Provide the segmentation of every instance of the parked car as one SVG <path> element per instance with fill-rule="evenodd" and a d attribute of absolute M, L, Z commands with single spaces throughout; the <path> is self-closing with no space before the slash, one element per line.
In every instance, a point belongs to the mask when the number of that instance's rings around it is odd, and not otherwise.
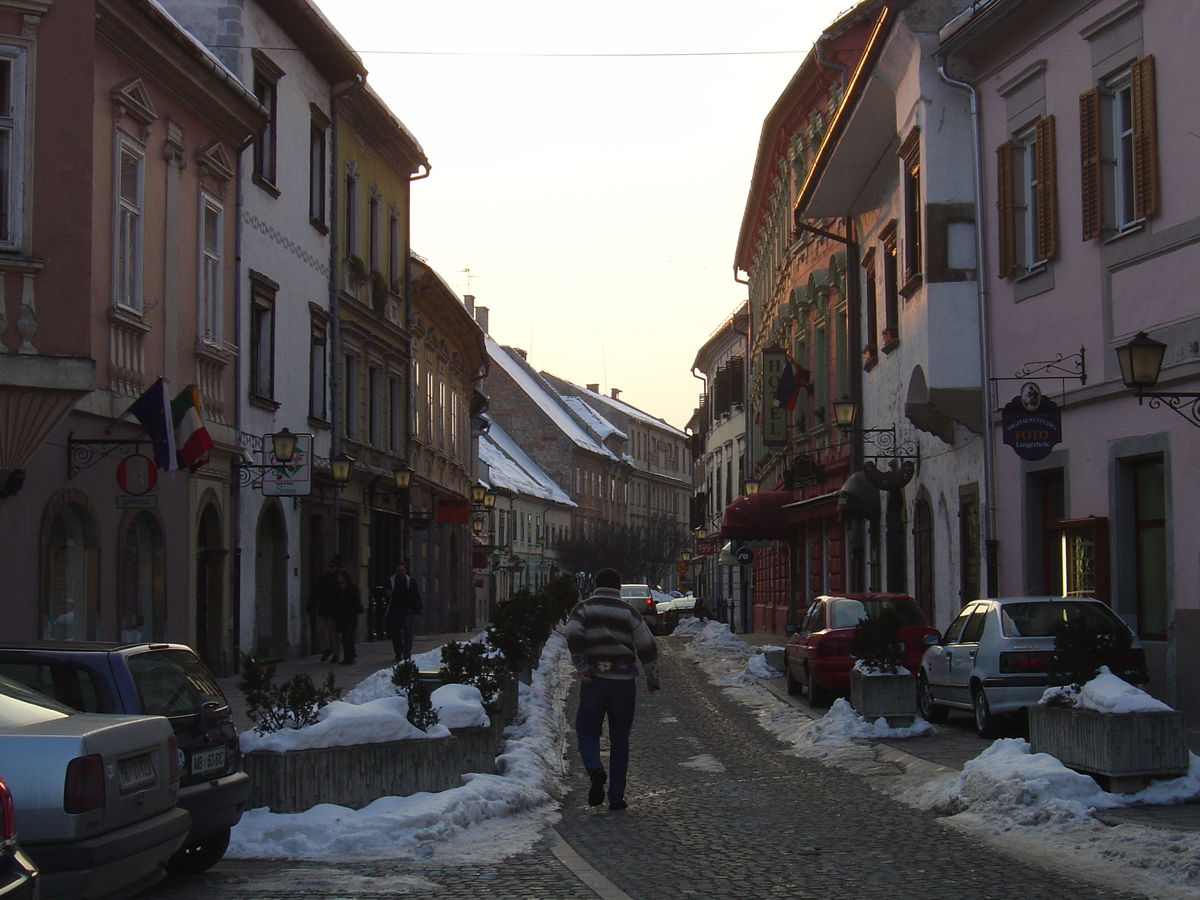
<path fill-rule="evenodd" d="M 0 899 L 5 900 L 38 900 L 40 893 L 39 873 L 34 863 L 19 846 L 15 805 L 11 791 L 4 779 L 0 776 Z"/>
<path fill-rule="evenodd" d="M 0 673 L 54 698 L 77 711 L 104 713 L 134 713 L 166 716 L 177 737 L 182 773 L 178 804 L 192 815 L 192 826 L 186 842 L 169 864 L 172 873 L 193 874 L 206 870 L 221 859 L 228 845 L 231 827 L 239 821 L 249 796 L 250 780 L 244 772 L 238 738 L 229 704 L 208 669 L 189 647 L 179 644 L 123 644 L 72 642 L 43 642 L 0 645 Z"/>
<path fill-rule="evenodd" d="M 0 758 L 21 826 L 22 847 L 39 869 L 40 890 L 46 898 L 89 900 L 114 894 L 129 895 L 162 879 L 166 863 L 185 841 L 190 825 L 190 814 L 177 806 L 180 772 L 177 740 L 169 722 L 161 716 L 82 714 L 19 683 L 0 676 Z"/>
<path fill-rule="evenodd" d="M 668 635 L 675 631 L 679 621 L 679 614 L 674 605 L 674 599 L 658 599 L 655 605 L 656 613 L 654 620 L 650 627 L 652 632 L 657 635 Z"/>
<path fill-rule="evenodd" d="M 850 593 L 816 597 L 796 623 L 786 626 L 789 637 L 785 650 L 785 668 L 789 694 L 798 694 L 807 689 L 811 704 L 819 706 L 828 705 L 837 694 L 845 694 L 849 691 L 850 672 L 855 662 L 848 649 L 855 625 L 869 614 L 891 607 L 900 616 L 905 666 L 915 673 L 926 649 L 925 637 L 938 634 L 910 595 L 891 593 Z"/>
<path fill-rule="evenodd" d="M 646 621 L 647 625 L 652 625 L 656 614 L 656 599 L 650 586 L 645 584 L 626 584 L 621 587 L 621 598 L 641 614 Z"/>
<path fill-rule="evenodd" d="M 1126 658 L 1114 659 L 1110 668 L 1122 678 L 1141 685 L 1147 682 L 1144 649 L 1125 623 L 1104 603 L 1093 598 L 1033 596 L 977 600 L 964 606 L 940 639 L 931 643 L 923 657 L 918 675 L 918 696 L 922 717 L 931 722 L 942 722 L 951 708 L 972 712 L 981 738 L 994 735 L 1000 716 L 1020 712 L 1038 702 L 1047 687 L 1064 682 L 1051 676 L 1051 663 L 1055 648 L 1054 627 L 1059 623 L 1086 619 L 1103 631 L 1126 633 L 1132 649 Z"/>

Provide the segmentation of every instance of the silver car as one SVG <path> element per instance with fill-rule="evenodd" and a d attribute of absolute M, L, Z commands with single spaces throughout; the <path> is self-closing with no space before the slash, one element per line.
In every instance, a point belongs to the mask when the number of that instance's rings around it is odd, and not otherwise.
<path fill-rule="evenodd" d="M 20 820 L 21 846 L 39 868 L 44 897 L 86 899 L 117 893 L 126 896 L 159 880 L 165 873 L 165 863 L 182 844 L 190 827 L 190 814 L 176 806 L 180 775 L 177 742 L 169 720 L 156 716 L 97 715 L 77 712 L 16 682 L 0 677 L 0 763 Z"/>
<path fill-rule="evenodd" d="M 1051 664 L 1055 651 L 1055 629 L 1058 624 L 1083 619 L 1110 633 L 1125 631 L 1133 648 L 1128 659 L 1113 660 L 1113 673 L 1145 683 L 1145 656 L 1138 639 L 1105 603 L 1091 598 L 1034 596 L 977 600 L 965 605 L 938 641 L 932 637 L 920 665 L 917 690 L 922 717 L 931 722 L 942 722 L 951 708 L 972 712 L 980 737 L 991 737 L 996 731 L 998 717 L 1036 705 L 1047 688 L 1062 681 L 1051 676 Z"/>

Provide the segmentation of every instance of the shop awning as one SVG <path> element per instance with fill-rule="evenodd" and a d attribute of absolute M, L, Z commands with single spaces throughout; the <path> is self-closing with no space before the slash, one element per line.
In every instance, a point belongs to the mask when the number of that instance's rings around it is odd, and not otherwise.
<path fill-rule="evenodd" d="M 740 497 L 725 508 L 719 537 L 726 539 L 751 540 L 786 540 L 793 535 L 795 522 L 791 513 L 785 507 L 794 500 L 791 491 L 767 491 Z"/>

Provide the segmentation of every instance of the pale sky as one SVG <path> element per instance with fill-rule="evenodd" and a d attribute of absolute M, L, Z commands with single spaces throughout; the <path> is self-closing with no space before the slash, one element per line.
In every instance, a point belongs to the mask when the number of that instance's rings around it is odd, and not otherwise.
<path fill-rule="evenodd" d="M 414 183 L 411 244 L 456 290 L 490 309 L 490 333 L 498 342 L 526 349 L 533 366 L 575 382 L 622 390 L 622 400 L 683 429 L 703 386 L 689 371 L 700 346 L 746 297 L 746 288 L 734 281 L 733 259 L 763 119 L 822 30 L 853 4 L 853 0 L 613 0 L 601 6 L 549 0 L 434 0 L 315 0 L 363 58 L 371 84 L 419 140 L 431 163 L 431 177 Z"/>

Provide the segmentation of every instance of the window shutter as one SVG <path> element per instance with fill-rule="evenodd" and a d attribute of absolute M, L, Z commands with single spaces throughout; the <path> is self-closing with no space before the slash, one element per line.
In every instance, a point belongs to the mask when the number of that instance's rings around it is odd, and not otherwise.
<path fill-rule="evenodd" d="M 1082 239 L 1088 241 L 1101 235 L 1102 221 L 1102 186 L 1100 118 L 1099 114 L 1100 92 L 1098 86 L 1080 95 L 1082 216 Z"/>
<path fill-rule="evenodd" d="M 1054 115 L 1050 115 L 1038 120 L 1035 134 L 1036 150 L 1035 154 L 1037 218 L 1034 226 L 1036 247 L 1035 256 L 1037 260 L 1049 260 L 1057 255 L 1056 162 L 1055 127 Z"/>
<path fill-rule="evenodd" d="M 1154 57 L 1150 55 L 1134 62 L 1131 67 L 1131 81 L 1133 132 L 1134 215 L 1138 218 L 1143 218 L 1157 213 L 1158 183 L 1155 74 Z"/>
<path fill-rule="evenodd" d="M 997 147 L 998 192 L 997 196 L 999 243 L 999 277 L 1007 278 L 1015 275 L 1015 225 L 1014 202 L 1013 159 L 1014 146 L 1011 140 Z"/>

